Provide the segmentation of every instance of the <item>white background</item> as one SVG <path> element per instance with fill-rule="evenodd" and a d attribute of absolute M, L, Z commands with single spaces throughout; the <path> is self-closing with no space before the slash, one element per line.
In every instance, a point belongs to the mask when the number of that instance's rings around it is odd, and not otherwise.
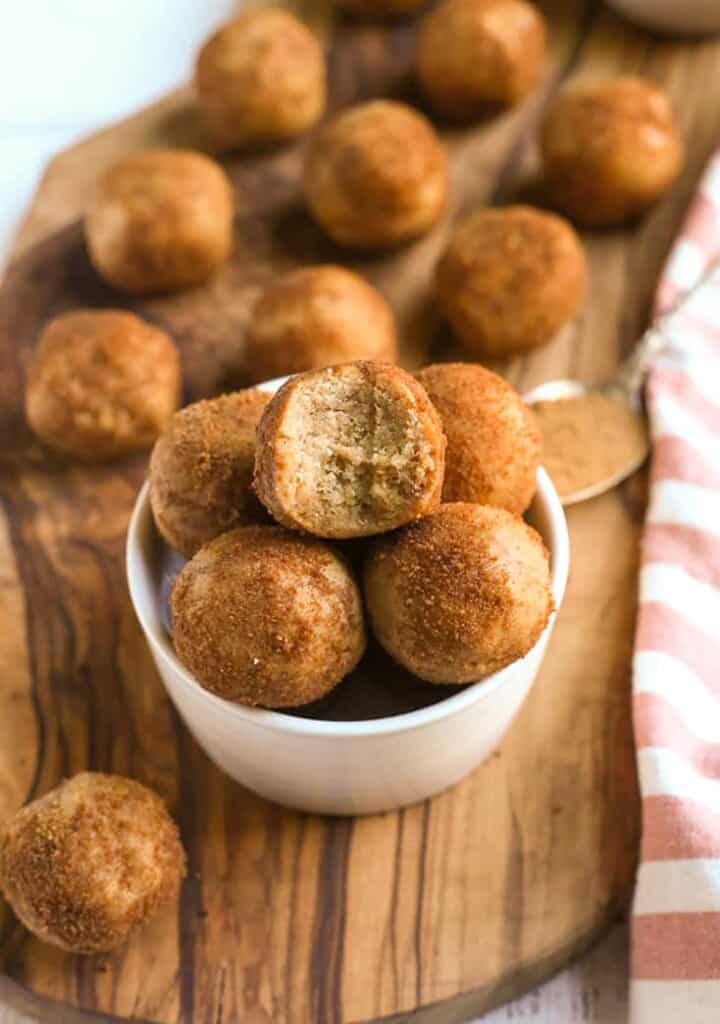
<path fill-rule="evenodd" d="M 29 202 L 45 162 L 57 150 L 106 123 L 117 120 L 173 88 L 189 77 L 194 51 L 207 32 L 232 12 L 235 0 L 0 0 L 0 264 L 25 206 Z M 526 1022 L 530 1024 L 620 1024 L 626 1020 L 627 931 L 620 926 L 595 952 L 536 992 L 485 1017 L 483 1024 Z M 0 1010 L 1 1022 L 12 1021 Z"/>

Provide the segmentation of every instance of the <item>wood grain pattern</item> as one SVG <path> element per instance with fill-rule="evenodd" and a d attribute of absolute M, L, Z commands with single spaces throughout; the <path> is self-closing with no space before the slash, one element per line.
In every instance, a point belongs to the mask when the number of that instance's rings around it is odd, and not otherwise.
<path fill-rule="evenodd" d="M 238 197 L 235 259 L 208 289 L 134 305 L 101 284 L 88 265 L 77 221 L 89 183 L 100 168 L 125 151 L 155 143 L 201 143 L 188 93 L 180 93 L 58 157 L 49 168 L 24 229 L 0 299 L 0 614 L 0 821 L 26 800 L 83 767 L 127 773 L 160 789 L 180 821 L 191 869 L 178 908 L 172 908 L 114 956 L 82 960 L 43 946 L 23 932 L 5 907 L 0 912 L 0 998 L 30 1019 L 69 1024 L 120 1016 L 167 1022 L 315 1024 L 391 1019 L 459 1021 L 533 985 L 588 945 L 626 906 L 632 886 L 638 834 L 638 807 L 628 701 L 639 525 L 644 507 L 644 479 L 569 512 L 574 560 L 568 594 L 540 679 L 500 752 L 450 793 L 397 814 L 354 820 L 326 820 L 273 807 L 222 777 L 191 740 L 170 709 L 131 612 L 124 583 L 122 550 L 129 509 L 146 467 L 142 458 L 93 470 L 53 461 L 32 442 L 20 414 L 24 369 L 39 329 L 49 316 L 76 305 L 129 305 L 173 332 L 183 353 L 188 400 L 242 382 L 242 336 L 249 303 L 260 285 L 280 268 L 317 260 L 349 261 L 308 221 L 298 197 L 299 147 L 228 161 Z M 632 71 L 650 75 L 667 86 L 690 144 L 687 171 L 672 193 L 641 225 L 587 238 L 593 286 L 583 318 L 547 349 L 503 368 L 522 389 L 556 374 L 599 380 L 610 372 L 646 322 L 654 282 L 702 165 L 720 132 L 720 98 L 707 89 L 720 60 L 720 44 L 659 41 L 629 27 L 595 3 L 554 0 L 544 5 L 553 29 L 553 67 L 541 90 L 523 107 L 469 130 L 448 132 L 455 200 L 448 218 L 433 234 L 405 251 L 377 260 L 351 261 L 386 293 L 399 314 L 406 365 L 451 352 L 451 339 L 428 299 L 427 280 L 450 223 L 462 209 L 534 194 L 535 128 L 544 104 L 563 79 L 582 72 Z M 331 38 L 330 61 L 333 106 L 381 93 L 411 96 L 412 25 L 387 30 L 342 24 Z M 330 32 L 325 0 L 318 0 L 311 17 Z M 52 1007 L 26 990 L 67 1005 Z M 78 1017 L 71 1005 L 101 1014 Z"/>

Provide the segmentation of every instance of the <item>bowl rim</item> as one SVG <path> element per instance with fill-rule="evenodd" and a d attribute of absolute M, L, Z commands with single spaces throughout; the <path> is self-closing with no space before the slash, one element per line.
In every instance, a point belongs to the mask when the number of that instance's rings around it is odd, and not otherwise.
<path fill-rule="evenodd" d="M 126 549 L 126 574 L 133 609 L 148 643 L 156 658 L 216 714 L 277 732 L 329 737 L 374 736 L 423 727 L 460 712 L 469 706 L 486 699 L 503 686 L 548 638 L 563 600 L 569 571 L 569 538 L 564 510 L 550 478 L 543 467 L 537 469 L 537 488 L 534 500 L 543 506 L 548 525 L 546 541 L 550 553 L 551 583 L 555 607 L 544 630 L 534 646 L 524 657 L 483 679 L 469 684 L 462 690 L 429 706 L 396 715 L 364 720 L 335 721 L 295 717 L 282 711 L 252 707 L 229 701 L 205 689 L 179 660 L 172 646 L 172 641 L 159 616 L 150 622 L 144 611 L 144 575 L 153 576 L 145 554 L 142 539 L 147 529 L 156 532 L 149 501 L 149 481 L 145 481 L 136 499 L 127 532 Z M 282 378 L 261 384 L 262 390 L 274 391 L 288 378 Z"/>

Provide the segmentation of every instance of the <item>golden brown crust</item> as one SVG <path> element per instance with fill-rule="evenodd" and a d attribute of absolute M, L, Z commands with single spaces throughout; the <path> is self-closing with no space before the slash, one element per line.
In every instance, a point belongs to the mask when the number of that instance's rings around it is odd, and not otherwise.
<path fill-rule="evenodd" d="M 361 277 L 339 266 L 325 265 L 298 269 L 281 276 L 262 293 L 253 310 L 246 337 L 246 365 L 250 379 L 256 382 L 358 359 L 373 359 L 384 362 L 394 362 L 398 354 L 394 315 L 383 295 Z"/>
<path fill-rule="evenodd" d="M 443 504 L 435 513 L 373 544 L 365 567 L 364 590 L 367 610 L 378 641 L 400 664 L 426 681 L 437 683 L 467 683 L 486 677 L 525 655 L 537 642 L 549 619 L 553 606 L 547 550 L 538 534 L 521 519 L 501 509 L 465 503 Z"/>
<path fill-rule="evenodd" d="M 74 953 L 108 952 L 125 942 L 133 928 L 147 921 L 162 906 L 175 898 L 186 872 L 185 857 L 177 829 L 159 796 L 137 782 L 111 774 L 81 773 L 20 810 L 7 824 L 0 840 L 0 886 L 19 919 L 40 939 Z"/>
<path fill-rule="evenodd" d="M 203 547 L 179 574 L 172 593 L 172 636 L 178 655 L 205 688 L 226 699 L 252 705 L 282 707 L 302 705 L 326 695 L 358 663 L 365 649 L 365 634 L 360 593 L 344 561 L 331 547 L 317 540 L 290 534 L 278 526 L 246 526 L 221 535 Z"/>
<path fill-rule="evenodd" d="M 301 134 L 319 119 L 326 106 L 326 76 L 324 56 L 319 41 L 293 14 L 279 8 L 270 7 L 245 12 L 212 35 L 199 52 L 196 65 L 195 84 L 200 107 L 210 130 L 219 144 L 226 147 L 242 146 L 248 143 L 288 139 Z"/>
<path fill-rule="evenodd" d="M 541 148 L 544 176 L 555 205 L 579 224 L 590 227 L 614 225 L 641 214 L 663 194 L 676 178 L 682 168 L 684 149 L 667 95 L 650 81 L 628 76 L 571 85 L 561 92 L 548 112 L 541 131 Z"/>
<path fill-rule="evenodd" d="M 443 502 L 469 502 L 503 508 L 521 515 L 530 504 L 536 488 L 536 476 L 541 454 L 541 438 L 531 412 L 517 392 L 501 377 L 476 363 L 449 363 L 426 366 L 416 374 L 440 415 L 447 440 Z"/>
<path fill-rule="evenodd" d="M 488 104 L 514 104 L 527 95 L 539 82 L 545 63 L 546 29 L 544 19 L 535 6 L 522 0 L 445 0 L 424 17 L 419 29 L 416 56 L 416 67 L 420 84 L 435 109 L 444 116 L 452 118 L 467 118 L 484 111 Z"/>
<path fill-rule="evenodd" d="M 90 258 L 98 273 L 117 289 L 139 294 L 179 289 L 205 282 L 229 257 L 232 245 L 233 195 L 231 183 L 221 166 L 203 154 L 186 150 L 158 149 L 130 155 L 112 166 L 100 179 L 85 218 L 85 235 Z"/>
<path fill-rule="evenodd" d="M 168 334 L 128 312 L 111 310 L 78 310 L 55 317 L 44 328 L 29 367 L 25 398 L 26 417 L 35 434 L 47 445 L 57 451 L 88 461 L 107 459 L 150 447 L 169 421 L 179 403 L 182 382 L 179 355 Z"/>
<path fill-rule="evenodd" d="M 257 495 L 274 518 L 288 528 L 336 539 L 366 536 L 392 529 L 428 513 L 439 506 L 444 475 L 446 442 L 440 418 L 421 384 L 400 367 L 366 360 L 304 373 L 291 379 L 276 393 L 268 404 L 258 425 L 254 485 Z M 399 414 L 410 410 L 418 423 L 428 455 L 428 471 L 418 478 L 417 486 L 408 487 L 401 505 L 390 513 L 378 510 L 376 521 L 370 511 L 366 520 L 352 528 L 340 527 L 329 519 L 315 519 L 300 513 L 294 498 L 293 484 L 296 455 L 288 436 L 287 421 L 296 396 L 302 392 L 311 394 L 316 385 L 335 379 L 355 381 L 371 390 L 377 388 L 388 394 L 390 400 L 398 403 Z M 368 448 L 373 449 L 371 401 L 366 427 Z"/>
<path fill-rule="evenodd" d="M 392 101 L 378 100 L 355 106 L 343 112 L 321 128 L 309 147 L 303 172 L 303 188 L 310 212 L 339 245 L 370 249 L 394 247 L 425 233 L 440 217 L 445 208 L 448 191 L 447 154 L 431 124 L 423 115 L 404 104 Z"/>
<path fill-rule="evenodd" d="M 558 216 L 526 206 L 509 206 L 495 209 L 481 209 L 463 221 L 454 233 L 436 269 L 436 286 L 439 303 L 468 353 L 475 356 L 504 357 L 534 348 L 549 342 L 562 326 L 577 314 L 585 296 L 587 274 L 585 254 L 581 242 L 570 224 Z"/>
<path fill-rule="evenodd" d="M 171 547 L 190 557 L 205 543 L 222 532 L 264 518 L 264 512 L 251 489 L 254 464 L 256 427 L 270 395 L 257 389 L 248 389 L 188 405 L 174 415 L 166 431 L 155 444 L 150 461 L 150 500 L 157 529 Z"/>

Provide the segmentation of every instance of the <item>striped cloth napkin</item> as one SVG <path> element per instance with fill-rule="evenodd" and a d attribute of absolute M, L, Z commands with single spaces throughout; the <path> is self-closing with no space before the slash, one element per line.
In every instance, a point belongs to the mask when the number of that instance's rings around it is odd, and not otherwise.
<path fill-rule="evenodd" d="M 642 798 L 643 835 L 632 921 L 631 1024 L 720 1024 L 720 270 L 713 263 L 720 255 L 720 150 L 711 161 L 667 265 L 658 294 L 658 313 L 665 313 L 700 281 L 700 285 L 662 324 L 666 347 L 654 363 L 646 386 L 653 444 L 650 503 L 643 537 L 639 616 L 635 646 L 633 710 Z"/>

